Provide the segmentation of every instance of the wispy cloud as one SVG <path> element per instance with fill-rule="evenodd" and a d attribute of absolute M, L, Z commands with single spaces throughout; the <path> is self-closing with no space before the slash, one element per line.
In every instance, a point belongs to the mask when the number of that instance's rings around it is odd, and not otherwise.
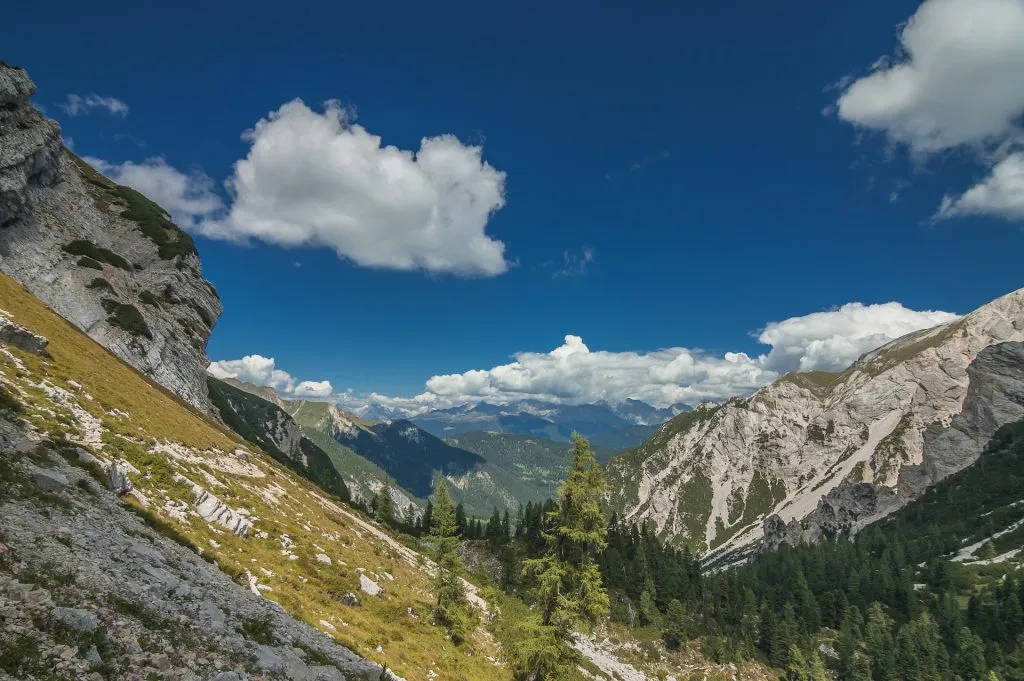
<path fill-rule="evenodd" d="M 553 278 L 568 277 L 580 277 L 587 274 L 590 266 L 597 261 L 594 249 L 588 246 L 584 246 L 578 254 L 572 252 L 567 250 L 563 252 L 563 266 L 553 274 Z"/>
<path fill-rule="evenodd" d="M 85 95 L 69 94 L 65 102 L 61 105 L 61 109 L 70 116 L 86 115 L 96 110 L 101 110 L 111 115 L 125 117 L 129 111 L 129 106 L 123 101 L 114 97 L 102 96 L 95 93 Z"/>

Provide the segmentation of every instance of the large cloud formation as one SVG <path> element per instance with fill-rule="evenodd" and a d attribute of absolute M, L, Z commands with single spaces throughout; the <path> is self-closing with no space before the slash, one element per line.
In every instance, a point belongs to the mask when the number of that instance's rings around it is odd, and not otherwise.
<path fill-rule="evenodd" d="M 579 336 L 567 335 L 562 345 L 548 352 L 518 352 L 511 362 L 494 367 L 431 377 L 422 393 L 408 398 L 335 392 L 330 398 L 358 412 L 377 405 L 408 415 L 431 409 L 482 401 L 505 403 L 529 398 L 574 405 L 602 400 L 620 402 L 630 397 L 661 406 L 682 402 L 693 405 L 706 400 L 721 401 L 733 396 L 749 394 L 788 371 L 841 370 L 864 353 L 908 333 L 954 320 L 958 315 L 939 311 L 916 311 L 894 302 L 874 305 L 851 303 L 835 309 L 769 323 L 760 332 L 757 339 L 772 349 L 756 358 L 741 352 L 728 352 L 720 356 L 678 346 L 649 352 L 614 352 L 591 350 Z M 211 364 L 213 375 L 230 375 L 263 385 L 295 383 L 293 377 L 275 368 L 273 361 L 259 356 L 259 370 L 248 370 L 251 358 Z"/>
<path fill-rule="evenodd" d="M 1020 153 L 1024 139 L 1020 125 L 1024 111 L 1024 0 L 926 0 L 901 30 L 896 56 L 879 58 L 869 75 L 854 80 L 843 90 L 835 108 L 840 119 L 864 128 L 884 132 L 893 143 L 905 146 L 917 156 L 963 147 L 972 148 L 991 171 L 987 179 L 959 196 L 946 197 L 935 217 L 946 218 L 970 214 L 986 214 L 1007 219 L 1024 219 L 1021 171 L 1024 159 Z"/>
<path fill-rule="evenodd" d="M 286 371 L 277 368 L 274 359 L 255 354 L 246 356 L 240 359 L 212 362 L 207 370 L 210 375 L 218 379 L 233 378 L 260 386 L 271 387 L 284 397 L 295 398 L 329 398 L 335 393 L 330 381 L 299 381 Z"/>
<path fill-rule="evenodd" d="M 251 145 L 246 157 L 236 162 L 225 184 L 231 199 L 227 206 L 214 192 L 212 182 L 203 173 L 183 174 L 157 158 L 141 164 L 113 164 L 97 158 L 88 161 L 117 182 L 139 189 L 171 213 L 181 226 L 213 238 L 243 242 L 255 240 L 284 247 L 315 246 L 331 248 L 341 257 L 365 267 L 474 276 L 496 276 L 509 270 L 504 243 L 489 236 L 486 229 L 491 216 L 505 204 L 505 174 L 482 159 L 482 147 L 464 144 L 452 135 L 423 138 L 416 152 L 382 144 L 381 138 L 353 122 L 349 113 L 336 101 L 328 101 L 318 113 L 296 98 L 272 112 L 242 136 Z"/>
<path fill-rule="evenodd" d="M 317 245 L 331 247 L 341 256 L 367 267 L 493 276 L 507 271 L 504 244 L 486 235 L 485 227 L 492 213 L 504 205 L 505 175 L 482 160 L 482 147 L 465 145 L 452 135 L 424 138 L 416 152 L 383 145 L 380 137 L 351 122 L 345 109 L 336 101 L 327 102 L 321 114 L 309 108 L 299 99 L 282 105 L 243 136 L 252 145 L 246 158 L 238 161 L 227 184 L 234 200 L 226 217 L 202 222 L 199 231 L 214 238 L 246 240 L 252 238 L 283 246 Z"/>

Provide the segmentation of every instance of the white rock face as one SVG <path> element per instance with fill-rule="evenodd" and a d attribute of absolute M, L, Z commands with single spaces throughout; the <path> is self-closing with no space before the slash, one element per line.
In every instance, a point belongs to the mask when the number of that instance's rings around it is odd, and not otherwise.
<path fill-rule="evenodd" d="M 0 343 L 11 345 L 33 354 L 40 355 L 44 353 L 49 341 L 44 337 L 34 333 L 15 323 L 0 312 Z"/>
<path fill-rule="evenodd" d="M 650 522 L 665 536 L 690 543 L 700 551 L 726 551 L 751 545 L 763 538 L 762 519 L 776 513 L 783 525 L 807 518 L 830 491 L 864 482 L 891 495 L 883 510 L 890 511 L 920 492 L 920 486 L 900 485 L 901 471 L 927 466 L 926 429 L 947 429 L 963 409 L 969 386 L 968 368 L 983 349 L 1002 343 L 1024 341 L 1024 293 L 1022 289 L 995 300 L 956 322 L 908 335 L 865 355 L 843 373 L 813 372 L 787 375 L 746 399 L 734 399 L 719 407 L 704 407 L 673 419 L 640 449 L 615 459 L 608 468 L 613 503 L 629 522 Z M 968 465 L 981 449 L 957 454 L 963 461 L 944 463 L 944 471 Z M 931 474 L 926 484 L 934 483 L 941 471 Z"/>
<path fill-rule="evenodd" d="M 206 343 L 223 307 L 214 289 L 202 277 L 198 256 L 194 252 L 162 258 L 157 242 L 140 231 L 140 223 L 121 217 L 128 205 L 101 184 L 105 181 L 60 145 L 60 128 L 27 102 L 36 89 L 24 71 L 0 63 L 0 271 L 24 285 L 29 291 L 113 353 L 199 409 L 208 411 L 205 369 L 209 363 L 205 353 Z M 63 251 L 72 241 L 85 241 L 116 254 L 129 263 L 128 269 L 100 262 L 98 268 L 79 265 L 80 257 Z M 110 322 L 112 311 L 104 308 L 104 300 L 132 306 L 145 322 L 150 335 L 132 333 Z"/>
<path fill-rule="evenodd" d="M 208 522 L 217 524 L 243 537 L 247 536 L 252 527 L 251 521 L 236 510 L 232 509 L 217 497 L 211 494 L 199 485 L 179 474 L 175 474 L 176 479 L 183 482 L 190 487 L 193 493 L 195 510 L 198 515 Z"/>
<path fill-rule="evenodd" d="M 375 597 L 380 595 L 383 593 L 383 589 L 380 584 L 366 576 L 365 574 L 361 573 L 359 574 L 360 588 L 362 591 L 370 596 Z"/>

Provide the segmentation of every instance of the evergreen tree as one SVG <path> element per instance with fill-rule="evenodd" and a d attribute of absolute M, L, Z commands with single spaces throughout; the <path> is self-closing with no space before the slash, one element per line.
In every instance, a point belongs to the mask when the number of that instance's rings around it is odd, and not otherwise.
<path fill-rule="evenodd" d="M 964 626 L 957 634 L 955 643 L 956 649 L 953 667 L 953 671 L 961 681 L 985 681 L 987 673 L 984 651 L 984 644 L 979 637 Z"/>
<path fill-rule="evenodd" d="M 396 515 L 395 505 L 392 496 L 391 479 L 386 477 L 383 488 L 375 497 L 376 501 L 375 516 L 380 523 L 387 525 L 392 525 L 395 523 Z"/>
<path fill-rule="evenodd" d="M 812 652 L 808 665 L 808 675 L 809 681 L 829 681 L 829 677 L 821 657 L 817 649 Z"/>
<path fill-rule="evenodd" d="M 459 536 L 467 536 L 467 519 L 464 506 L 461 502 L 456 506 L 455 519 L 457 530 Z"/>
<path fill-rule="evenodd" d="M 461 643 L 467 637 L 473 626 L 473 612 L 467 601 L 464 585 L 457 572 L 461 565 L 455 511 L 443 477 L 439 482 L 435 495 L 430 536 L 434 543 L 434 557 L 438 567 L 432 583 L 436 601 L 433 611 L 434 622 L 446 628 L 455 644 Z"/>
<path fill-rule="evenodd" d="M 893 621 L 885 612 L 880 603 L 874 602 L 869 606 L 865 637 L 869 657 L 871 661 L 873 681 L 896 681 L 895 673 L 895 643 L 892 632 Z"/>
<path fill-rule="evenodd" d="M 804 657 L 799 648 L 796 644 L 790 644 L 788 651 L 789 664 L 786 669 L 785 677 L 786 681 L 809 681 L 809 669 Z"/>
<path fill-rule="evenodd" d="M 666 647 L 672 650 L 678 650 L 681 646 L 682 641 L 685 639 L 685 612 L 684 607 L 678 599 L 673 599 L 669 603 L 666 614 L 664 626 L 662 632 L 662 637 Z"/>
<path fill-rule="evenodd" d="M 605 489 L 603 474 L 586 440 L 575 432 L 572 437 L 572 462 L 566 478 L 559 490 L 557 509 L 549 513 L 551 528 L 543 533 L 547 551 L 542 557 L 525 561 L 524 572 L 536 580 L 534 595 L 540 607 L 542 624 L 554 626 L 563 643 L 569 640 L 575 627 L 582 625 L 591 625 L 608 614 L 610 605 L 596 557 L 605 547 L 606 526 L 601 504 Z"/>

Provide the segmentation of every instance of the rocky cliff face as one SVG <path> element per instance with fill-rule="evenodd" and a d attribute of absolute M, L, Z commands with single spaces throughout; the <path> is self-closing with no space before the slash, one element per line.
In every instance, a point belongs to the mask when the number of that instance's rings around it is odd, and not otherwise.
<path fill-rule="evenodd" d="M 171 223 L 163 210 L 133 190 L 113 184 L 61 146 L 59 127 L 28 103 L 36 88 L 24 71 L 0 62 L 0 269 L 112 352 L 195 407 L 208 410 L 205 345 L 223 308 L 214 288 L 202 278 L 199 258 L 191 238 Z"/>
<path fill-rule="evenodd" d="M 1015 343 L 1024 340 L 1024 289 L 992 302 L 957 322 L 908 335 L 866 355 L 843 373 L 816 372 L 787 375 L 747 399 L 734 399 L 720 407 L 708 406 L 674 418 L 640 448 L 616 458 L 609 466 L 613 504 L 632 522 L 652 522 L 663 535 L 689 542 L 702 551 L 726 552 L 757 544 L 768 530 L 772 542 L 810 539 L 837 528 L 852 529 L 901 505 L 941 477 L 972 463 L 995 426 L 1018 418 L 1014 398 L 994 396 L 1013 394 Z"/>

